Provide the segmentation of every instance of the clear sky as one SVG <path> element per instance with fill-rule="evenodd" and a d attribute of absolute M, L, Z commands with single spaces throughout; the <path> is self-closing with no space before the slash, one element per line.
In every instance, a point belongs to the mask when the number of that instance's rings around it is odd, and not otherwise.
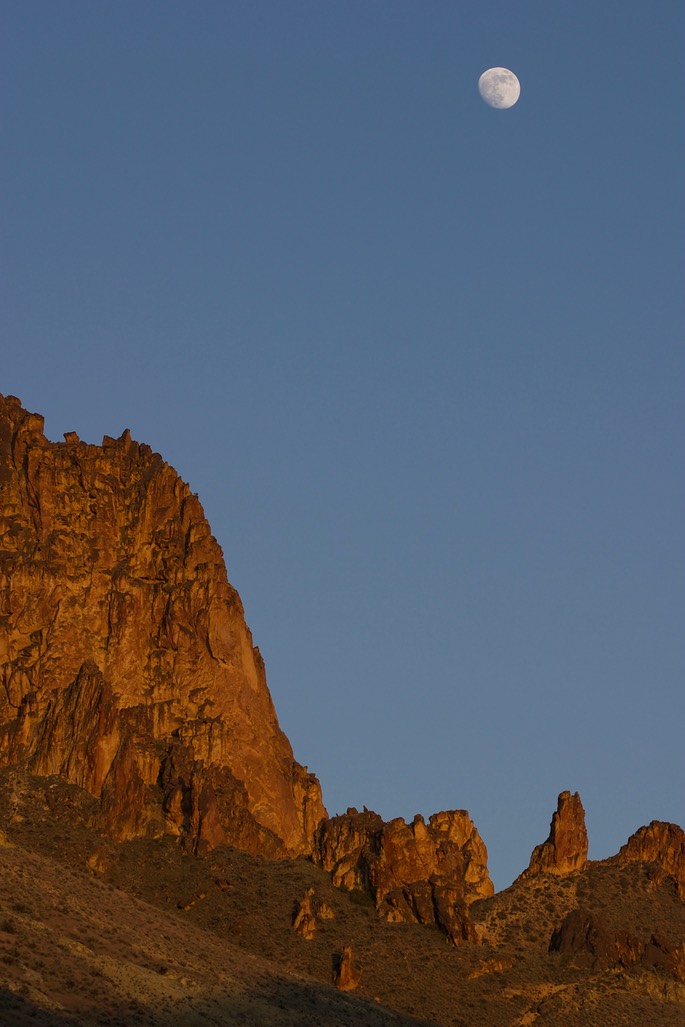
<path fill-rule="evenodd" d="M 490 0 L 305 1 L 3 0 L 1 11 L 2 225 L 0 389 L 45 416 L 50 439 L 74 429 L 89 443 L 124 430 L 158 450 L 199 494 L 262 652 L 279 717 L 299 760 L 319 774 L 330 813 L 365 804 L 387 817 L 466 807 L 485 839 L 496 886 L 509 884 L 546 834 L 559 790 L 579 790 L 586 807 L 592 858 L 606 857 L 653 817 L 685 824 L 685 479 L 683 461 L 685 165 L 684 76 L 685 7 L 680 0 Z M 479 74 L 501 64 L 518 74 L 522 97 L 511 110 L 492 110 L 477 95 Z"/>

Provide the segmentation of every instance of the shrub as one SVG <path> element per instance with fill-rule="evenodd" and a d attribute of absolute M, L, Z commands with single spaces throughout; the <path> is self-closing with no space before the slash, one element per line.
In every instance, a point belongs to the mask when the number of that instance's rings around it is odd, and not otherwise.
<path fill-rule="evenodd" d="M 370 906 L 374 906 L 374 900 L 370 894 L 360 889 L 353 889 L 348 892 L 349 900 L 358 905 Z"/>

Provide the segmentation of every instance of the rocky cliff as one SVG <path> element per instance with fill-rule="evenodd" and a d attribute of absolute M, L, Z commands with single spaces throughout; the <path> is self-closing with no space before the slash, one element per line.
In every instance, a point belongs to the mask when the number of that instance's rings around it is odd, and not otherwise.
<path fill-rule="evenodd" d="M 290 744 L 280 729 L 266 682 L 263 662 L 246 625 L 239 596 L 228 582 L 221 549 L 211 533 L 199 501 L 162 457 L 132 440 L 127 430 L 117 439 L 105 436 L 101 446 L 85 444 L 71 431 L 62 443 L 50 443 L 43 434 L 43 418 L 27 412 L 14 396 L 0 400 L 0 764 L 22 763 L 40 775 L 59 775 L 101 799 L 101 820 L 119 838 L 174 832 L 192 849 L 228 842 L 271 855 L 311 853 L 315 832 L 325 813 L 317 780 L 294 760 Z"/>
<path fill-rule="evenodd" d="M 38 776 L 57 775 L 99 798 L 98 824 L 119 840 L 172 833 L 194 852 L 227 843 L 266 856 L 307 855 L 332 874 L 336 884 L 368 892 L 386 919 L 438 924 L 454 942 L 475 936 L 467 908 L 473 899 L 492 895 L 485 846 L 465 810 L 445 812 L 409 823 L 354 811 L 328 822 L 317 779 L 295 761 L 288 741 L 280 729 L 266 682 L 263 662 L 246 625 L 239 596 L 228 582 L 222 554 L 195 495 L 159 455 L 132 440 L 129 432 L 90 446 L 69 431 L 61 444 L 46 440 L 41 416 L 28 413 L 14 396 L 0 399 L 0 765 L 21 765 Z"/>
<path fill-rule="evenodd" d="M 632 835 L 618 853 L 607 862 L 611 863 L 626 864 L 635 862 L 656 864 L 664 878 L 670 878 L 674 883 L 680 898 L 685 900 L 685 832 L 678 825 L 666 822 L 653 821 L 648 825 L 642 827 Z"/>
<path fill-rule="evenodd" d="M 487 868 L 487 852 L 484 844 L 466 811 L 448 811 L 431 816 L 427 825 L 419 815 L 409 824 L 400 818 L 385 823 L 377 813 L 349 809 L 346 814 L 322 822 L 318 833 L 315 860 L 332 875 L 333 883 L 348 889 L 369 892 L 382 915 L 390 922 L 413 922 L 438 925 L 453 943 L 478 939 L 468 911 L 469 904 L 477 899 L 491 896 L 494 890 Z"/>

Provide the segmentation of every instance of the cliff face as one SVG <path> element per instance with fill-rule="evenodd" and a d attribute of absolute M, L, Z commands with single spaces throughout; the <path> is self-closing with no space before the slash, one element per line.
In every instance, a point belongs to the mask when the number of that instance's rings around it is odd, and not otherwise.
<path fill-rule="evenodd" d="M 225 842 L 274 855 L 311 853 L 317 825 L 325 815 L 317 779 L 294 761 L 290 745 L 279 726 L 266 682 L 263 662 L 246 625 L 239 596 L 228 582 L 221 549 L 212 535 L 197 497 L 160 456 L 125 433 L 117 440 L 105 436 L 101 446 L 87 445 L 68 432 L 63 443 L 50 443 L 43 434 L 43 418 L 26 412 L 14 397 L 0 397 L 0 764 L 23 763 L 36 773 L 60 775 L 101 799 L 101 818 L 119 838 L 172 831 L 196 848 Z"/>
<path fill-rule="evenodd" d="M 474 936 L 467 904 L 492 893 L 485 848 L 466 811 L 452 811 L 408 824 L 354 811 L 327 822 L 318 781 L 294 760 L 289 742 L 279 727 L 266 682 L 263 662 L 246 626 L 239 596 L 228 582 L 221 549 L 212 536 L 198 499 L 162 458 L 124 433 L 119 439 L 105 437 L 101 446 L 87 445 L 71 431 L 62 443 L 50 443 L 43 434 L 43 418 L 26 412 L 14 396 L 0 399 L 0 766 L 18 764 L 38 775 L 58 775 L 99 799 L 98 823 L 119 840 L 172 833 L 194 852 L 226 843 L 267 856 L 310 855 L 343 886 L 368 890 L 387 919 L 439 924 L 454 941 Z"/>

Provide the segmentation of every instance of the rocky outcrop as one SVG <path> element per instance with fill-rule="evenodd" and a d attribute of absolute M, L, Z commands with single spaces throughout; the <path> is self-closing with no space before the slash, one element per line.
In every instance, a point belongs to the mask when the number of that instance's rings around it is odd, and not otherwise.
<path fill-rule="evenodd" d="M 302 900 L 298 902 L 294 913 L 292 925 L 293 930 L 306 940 L 311 940 L 315 937 L 317 928 L 316 916 L 313 907 L 314 888 L 309 887 L 305 893 Z"/>
<path fill-rule="evenodd" d="M 670 975 L 680 981 L 685 981 L 685 944 L 672 944 L 652 935 L 646 943 L 623 931 L 611 931 L 587 910 L 575 909 L 569 913 L 553 934 L 549 946 L 549 952 L 557 952 L 573 961 L 591 966 L 593 970 L 629 969 L 637 966 Z"/>
<path fill-rule="evenodd" d="M 344 946 L 339 956 L 337 957 L 334 972 L 334 983 L 337 989 L 341 991 L 348 991 L 355 990 L 358 986 L 361 977 L 361 973 L 355 965 L 353 958 L 351 946 Z"/>
<path fill-rule="evenodd" d="M 228 582 L 221 549 L 212 535 L 197 497 L 159 455 L 132 440 L 127 430 L 117 439 L 105 436 L 101 446 L 87 445 L 70 431 L 61 444 L 45 439 L 42 417 L 26 412 L 15 397 L 0 397 L 0 765 L 22 764 L 35 773 L 59 775 L 100 799 L 100 821 L 120 839 L 171 832 L 195 850 L 226 842 L 271 855 L 310 854 L 324 810 L 317 779 L 294 761 L 291 747 L 278 724 L 259 651 L 253 645 L 238 595 Z"/>
<path fill-rule="evenodd" d="M 453 943 L 478 940 L 467 906 L 474 900 L 492 895 L 494 890 L 488 874 L 486 848 L 466 811 L 441 812 L 430 817 L 428 824 L 418 815 L 410 825 L 400 818 L 385 823 L 377 813 L 351 809 L 345 814 L 323 822 L 319 830 L 316 862 L 332 874 L 333 884 L 351 891 L 362 890 L 371 895 L 380 913 L 389 921 L 437 924 Z"/>
<path fill-rule="evenodd" d="M 675 881 L 680 897 L 685 901 L 685 832 L 678 825 L 666 822 L 652 821 L 648 826 L 644 826 L 632 835 L 616 856 L 612 857 L 608 862 L 620 864 L 639 862 L 655 864 L 664 875 Z"/>
<path fill-rule="evenodd" d="M 529 866 L 519 877 L 523 878 L 532 874 L 543 873 L 562 875 L 582 869 L 587 862 L 588 838 L 585 822 L 585 815 L 579 794 L 563 791 L 558 797 L 557 808 L 553 815 L 548 839 L 533 850 Z"/>
<path fill-rule="evenodd" d="M 469 979 L 476 979 L 486 975 L 502 973 L 512 968 L 515 964 L 515 959 L 512 955 L 502 957 L 494 957 L 484 960 L 474 969 L 468 975 Z"/>
<path fill-rule="evenodd" d="M 335 918 L 335 913 L 328 904 L 315 898 L 315 891 L 313 887 L 309 887 L 300 901 L 295 904 L 292 923 L 293 930 L 306 940 L 311 940 L 315 937 L 320 921 L 331 920 Z"/>
<path fill-rule="evenodd" d="M 618 967 L 627 968 L 633 965 L 639 960 L 642 948 L 639 942 L 625 933 L 609 932 L 588 910 L 574 908 L 552 934 L 549 946 L 549 951 L 576 958 L 586 962 L 596 969 L 606 969 Z"/>

